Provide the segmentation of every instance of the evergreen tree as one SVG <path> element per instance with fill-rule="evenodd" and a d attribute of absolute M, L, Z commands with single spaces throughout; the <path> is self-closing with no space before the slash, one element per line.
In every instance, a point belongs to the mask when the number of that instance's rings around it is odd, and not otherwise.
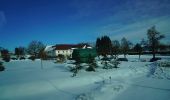
<path fill-rule="evenodd" d="M 18 59 L 19 57 L 19 48 L 15 48 L 15 56 L 16 54 Z"/>
<path fill-rule="evenodd" d="M 99 55 L 103 55 L 104 56 L 112 54 L 111 53 L 112 48 L 112 44 L 110 38 L 108 36 L 104 36 L 100 38 L 97 38 L 96 43 L 96 47 L 98 54 Z"/>
<path fill-rule="evenodd" d="M 72 58 L 76 61 L 75 65 L 76 63 L 75 69 L 71 70 L 73 71 L 73 77 L 77 75 L 76 74 L 79 72 L 77 71 L 81 69 L 80 63 L 81 63 L 80 55 L 78 51 L 76 50 L 74 50 L 72 54 Z"/>
<path fill-rule="evenodd" d="M 15 48 L 15 56 L 16 54 L 18 59 L 19 57 L 25 55 L 25 51 L 26 51 L 24 47 L 17 47 L 19 48 Z"/>
<path fill-rule="evenodd" d="M 100 38 L 97 38 L 96 43 L 96 50 L 99 56 L 101 53 L 101 42 Z"/>

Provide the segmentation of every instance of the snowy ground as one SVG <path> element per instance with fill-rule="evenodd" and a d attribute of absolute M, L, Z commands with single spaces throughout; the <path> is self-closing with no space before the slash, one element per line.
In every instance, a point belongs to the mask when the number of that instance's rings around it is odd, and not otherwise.
<path fill-rule="evenodd" d="M 43 68 L 41 68 L 41 64 L 40 60 L 32 61 L 28 60 L 18 61 L 12 61 L 8 63 L 4 63 L 6 69 L 4 72 L 0 72 L 0 100 L 170 100 L 170 68 L 159 67 L 161 62 L 169 62 L 170 57 L 168 56 L 160 57 L 165 59 L 154 63 L 147 62 L 151 56 L 141 56 L 142 61 L 138 61 L 138 56 L 128 56 L 129 62 L 121 62 L 118 69 L 113 69 L 105 70 L 107 69 L 98 68 L 96 72 L 88 72 L 81 70 L 76 77 L 71 77 L 72 73 L 68 71 L 65 64 L 57 64 L 52 61 L 43 61 Z"/>

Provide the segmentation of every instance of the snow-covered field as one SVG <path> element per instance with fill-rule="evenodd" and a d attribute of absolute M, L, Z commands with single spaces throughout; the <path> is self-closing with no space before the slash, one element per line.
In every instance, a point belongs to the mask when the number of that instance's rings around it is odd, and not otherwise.
<path fill-rule="evenodd" d="M 161 64 L 165 62 L 170 62 L 170 56 L 160 56 L 163 60 L 154 63 L 148 62 L 151 56 L 141 56 L 142 61 L 138 61 L 138 56 L 127 56 L 129 61 L 130 62 L 120 62 L 119 68 L 107 69 L 97 68 L 95 72 L 87 72 L 82 70 L 78 73 L 76 77 L 71 77 L 73 72 L 69 72 L 67 68 L 66 69 L 67 64 L 57 64 L 52 61 L 43 61 L 43 68 L 41 68 L 41 60 L 32 61 L 28 60 L 16 61 L 12 61 L 8 63 L 4 63 L 6 70 L 0 73 L 0 100 L 170 100 L 170 68 L 164 67 L 160 67 Z"/>

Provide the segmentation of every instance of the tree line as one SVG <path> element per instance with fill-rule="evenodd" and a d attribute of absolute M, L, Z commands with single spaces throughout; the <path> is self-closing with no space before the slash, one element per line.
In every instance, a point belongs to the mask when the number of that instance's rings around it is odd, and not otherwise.
<path fill-rule="evenodd" d="M 123 54 L 126 59 L 126 54 L 138 54 L 140 60 L 140 55 L 145 52 L 148 51 L 151 53 L 152 53 L 153 57 L 152 59 L 154 60 L 156 59 L 155 55 L 158 51 L 162 51 L 166 49 L 169 49 L 170 52 L 170 45 L 166 45 L 161 43 L 160 40 L 164 38 L 165 38 L 165 36 L 161 34 L 161 33 L 157 31 L 155 25 L 147 30 L 147 40 L 142 39 L 139 43 L 137 43 L 134 45 L 128 40 L 124 37 L 122 38 L 120 42 L 117 40 L 110 41 L 112 40 L 107 36 L 103 36 L 99 38 L 96 39 L 96 45 L 95 45 L 98 55 L 101 55 L 106 57 L 107 55 L 111 55 L 115 57 L 116 59 L 118 56 L 118 54 Z"/>
<path fill-rule="evenodd" d="M 96 45 L 95 45 L 98 55 L 102 55 L 106 57 L 108 55 L 114 55 L 115 58 L 119 57 L 118 56 L 118 54 L 123 54 L 126 59 L 126 55 L 131 53 L 134 54 L 138 54 L 140 59 L 140 55 L 146 51 L 150 51 L 152 54 L 154 59 L 156 58 L 155 55 L 158 51 L 163 51 L 167 49 L 169 49 L 170 51 L 170 45 L 161 44 L 160 41 L 160 40 L 164 38 L 166 36 L 162 35 L 158 30 L 157 32 L 155 25 L 147 30 L 147 38 L 146 40 L 142 39 L 139 43 L 136 43 L 135 45 L 124 37 L 122 38 L 120 42 L 117 40 L 112 40 L 107 36 L 103 36 L 96 39 Z M 45 58 L 46 56 L 46 55 L 44 51 L 45 46 L 42 42 L 38 41 L 31 41 L 28 45 L 27 47 L 16 47 L 15 50 L 15 55 L 17 55 L 17 58 L 20 58 L 26 54 L 32 55 L 33 58 Z M 1 47 L 0 49 L 2 58 L 8 61 L 10 57 L 10 53 L 8 50 Z"/>
<path fill-rule="evenodd" d="M 24 56 L 27 54 L 31 55 L 30 59 L 32 59 L 32 60 L 36 58 L 43 58 L 45 56 L 44 52 L 45 46 L 42 42 L 38 41 L 31 41 L 26 49 L 26 47 L 19 46 L 21 47 L 16 47 L 14 53 L 17 57 L 16 59 L 19 59 L 24 58 L 25 60 Z M 1 53 L 1 57 L 4 58 L 2 59 L 8 62 L 10 61 L 10 54 L 9 50 L 5 49 L 1 47 L 0 49 Z"/>

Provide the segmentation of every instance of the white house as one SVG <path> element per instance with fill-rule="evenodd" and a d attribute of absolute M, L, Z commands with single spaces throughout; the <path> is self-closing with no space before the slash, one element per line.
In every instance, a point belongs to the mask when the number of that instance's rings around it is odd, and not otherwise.
<path fill-rule="evenodd" d="M 71 44 L 58 44 L 54 46 L 53 45 L 45 46 L 47 47 L 43 50 L 46 52 L 47 56 L 52 57 L 57 57 L 59 55 L 64 55 L 66 57 L 71 57 L 74 49 L 79 49 L 92 48 L 92 47 L 87 44 L 79 44 L 75 45 Z"/>
<path fill-rule="evenodd" d="M 55 49 L 56 56 L 60 55 L 60 54 L 65 56 L 68 57 L 69 56 L 70 57 L 73 51 L 72 47 L 73 49 L 73 45 L 65 44 L 59 44 L 61 45 L 57 45 L 56 44 Z"/>
<path fill-rule="evenodd" d="M 54 46 L 55 48 L 55 52 L 57 57 L 59 54 L 66 56 L 67 57 L 71 57 L 74 49 L 80 49 L 91 48 L 93 47 L 91 47 L 87 44 L 79 44 L 75 45 L 69 44 L 59 44 Z"/>
<path fill-rule="evenodd" d="M 52 57 L 56 57 L 55 51 L 55 47 L 52 45 L 48 46 L 45 46 L 47 47 L 43 50 L 46 52 L 47 56 Z"/>

